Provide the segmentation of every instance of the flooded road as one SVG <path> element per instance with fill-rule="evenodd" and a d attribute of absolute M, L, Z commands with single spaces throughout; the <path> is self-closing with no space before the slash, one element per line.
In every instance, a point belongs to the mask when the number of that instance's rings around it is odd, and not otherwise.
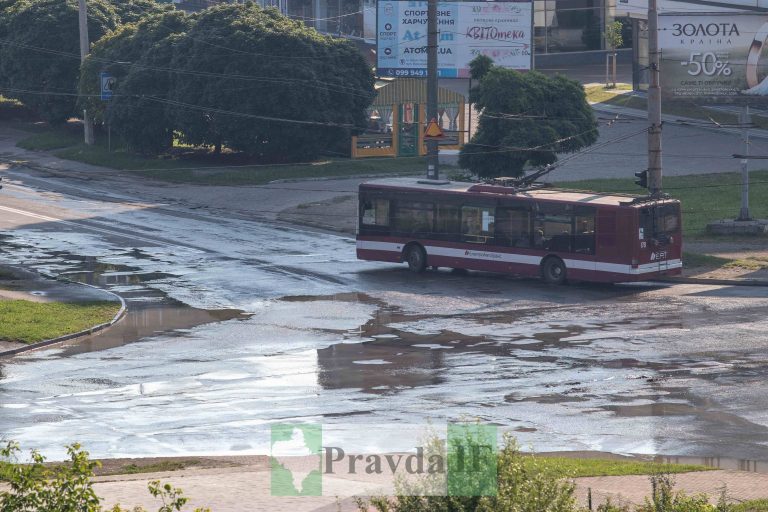
<path fill-rule="evenodd" d="M 546 286 L 536 281 L 478 273 L 461 275 L 442 270 L 415 277 L 399 265 L 356 261 L 353 240 L 325 233 L 121 201 L 98 201 L 22 188 L 4 190 L 3 211 L 0 259 L 105 287 L 126 297 L 132 315 L 114 330 L 71 344 L 0 362 L 0 436 L 61 458 L 64 443 L 79 441 L 96 457 L 266 453 L 269 424 L 280 421 L 309 421 L 369 432 L 374 425 L 416 425 L 475 417 L 513 431 L 523 445 L 540 451 L 581 450 L 768 460 L 768 289 L 685 285 Z"/>

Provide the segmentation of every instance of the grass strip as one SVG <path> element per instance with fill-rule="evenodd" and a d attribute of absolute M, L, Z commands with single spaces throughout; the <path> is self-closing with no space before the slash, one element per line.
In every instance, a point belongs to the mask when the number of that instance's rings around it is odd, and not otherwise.
<path fill-rule="evenodd" d="M 103 323 L 110 321 L 119 310 L 121 304 L 114 302 L 62 303 L 58 302 L 47 302 L 41 303 L 22 300 L 0 300 L 0 340 L 27 343 L 33 343 L 78 332 Z"/>
<path fill-rule="evenodd" d="M 663 189 L 673 197 L 681 200 L 682 204 L 683 227 L 684 237 L 706 239 L 718 238 L 706 232 L 706 224 L 716 220 L 734 218 L 738 215 L 741 202 L 740 193 L 741 177 L 737 172 L 681 176 L 665 176 Z M 640 194 L 645 191 L 634 184 L 634 178 L 614 178 L 561 182 L 557 182 L 555 186 L 609 193 L 615 192 Z M 768 170 L 750 172 L 750 193 L 752 200 L 750 204 L 751 215 L 756 218 L 768 218 L 768 201 L 758 200 L 768 196 Z"/>
<path fill-rule="evenodd" d="M 703 465 L 683 464 L 670 464 L 647 461 L 591 458 L 575 458 L 539 456 L 537 457 L 526 457 L 528 464 L 534 464 L 557 477 L 570 477 L 574 478 L 600 476 L 650 475 L 664 473 L 680 473 L 706 471 L 713 469 Z"/>
<path fill-rule="evenodd" d="M 632 90 L 632 86 L 628 84 L 617 84 L 617 88 L 607 89 L 602 85 L 591 85 L 584 88 L 590 103 L 599 103 L 646 111 L 647 107 L 647 100 L 643 97 L 626 93 Z M 739 120 L 737 114 L 704 107 L 691 102 L 687 103 L 681 101 L 677 102 L 666 102 L 662 104 L 662 114 L 685 117 L 724 124 L 737 124 Z M 761 129 L 768 129 L 768 119 L 760 116 L 752 116 L 752 124 Z"/>

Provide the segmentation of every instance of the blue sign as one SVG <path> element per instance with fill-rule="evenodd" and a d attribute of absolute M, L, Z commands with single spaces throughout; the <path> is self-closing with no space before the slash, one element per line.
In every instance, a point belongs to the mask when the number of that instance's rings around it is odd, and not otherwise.
<path fill-rule="evenodd" d="M 113 92 L 116 85 L 116 78 L 105 72 L 100 73 L 100 97 L 102 101 L 107 101 L 111 100 L 113 96 Z"/>

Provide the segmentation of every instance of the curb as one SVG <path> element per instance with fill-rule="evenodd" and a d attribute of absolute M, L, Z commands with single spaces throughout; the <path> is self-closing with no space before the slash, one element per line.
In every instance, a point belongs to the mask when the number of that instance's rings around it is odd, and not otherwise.
<path fill-rule="evenodd" d="M 683 284 L 723 285 L 734 286 L 768 287 L 768 280 L 754 279 L 741 279 L 737 280 L 733 279 L 713 279 L 689 277 L 668 277 L 663 279 L 659 279 L 659 281 Z"/>
<path fill-rule="evenodd" d="M 111 291 L 91 285 L 49 275 L 41 272 L 40 275 L 50 278 L 96 289 L 111 295 L 117 298 L 121 305 L 120 309 L 110 321 L 83 330 L 78 332 L 58 337 L 27 345 L 14 349 L 4 351 L 0 351 L 0 358 L 11 357 L 20 354 L 57 344 L 104 330 L 114 325 L 124 318 L 127 311 L 127 306 L 125 300 L 119 295 Z"/>
<path fill-rule="evenodd" d="M 266 183 L 261 184 L 243 185 L 254 187 L 263 187 L 267 188 L 271 185 L 307 182 L 312 182 L 335 181 L 349 179 L 370 179 L 421 175 L 416 171 L 387 174 L 362 174 L 339 176 L 323 176 L 300 178 L 291 178 L 272 180 Z M 91 176 L 83 176 L 81 171 L 69 171 L 62 169 L 55 169 L 29 161 L 24 162 L 14 161 L 8 161 L 9 170 L 23 167 L 48 173 L 54 176 L 72 179 L 79 179 L 85 181 L 91 181 L 95 178 Z M 122 173 L 141 172 L 141 170 L 135 171 L 123 169 L 115 169 L 107 168 L 108 170 L 114 171 L 115 175 L 126 176 L 131 175 Z M 148 178 L 160 182 L 169 183 L 155 178 Z M 188 184 L 194 186 L 204 186 L 206 185 Z M 74 175 L 69 172 L 81 173 L 78 175 Z M 229 185 L 232 186 L 242 186 L 240 185 Z"/>

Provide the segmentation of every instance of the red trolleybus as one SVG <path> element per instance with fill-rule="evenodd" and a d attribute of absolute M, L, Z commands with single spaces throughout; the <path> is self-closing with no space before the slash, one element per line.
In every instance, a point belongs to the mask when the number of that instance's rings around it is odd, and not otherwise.
<path fill-rule="evenodd" d="M 629 195 L 605 194 L 540 187 L 523 189 L 498 184 L 450 182 L 431 183 L 414 178 L 393 178 L 376 180 L 361 184 L 359 190 L 359 226 L 357 240 L 357 257 L 364 260 L 406 262 L 413 272 L 422 272 L 428 266 L 511 273 L 526 276 L 540 276 L 547 282 L 559 284 L 569 279 L 602 282 L 620 282 L 645 280 L 681 273 L 681 218 L 679 201 L 670 199 L 650 200 Z"/>

